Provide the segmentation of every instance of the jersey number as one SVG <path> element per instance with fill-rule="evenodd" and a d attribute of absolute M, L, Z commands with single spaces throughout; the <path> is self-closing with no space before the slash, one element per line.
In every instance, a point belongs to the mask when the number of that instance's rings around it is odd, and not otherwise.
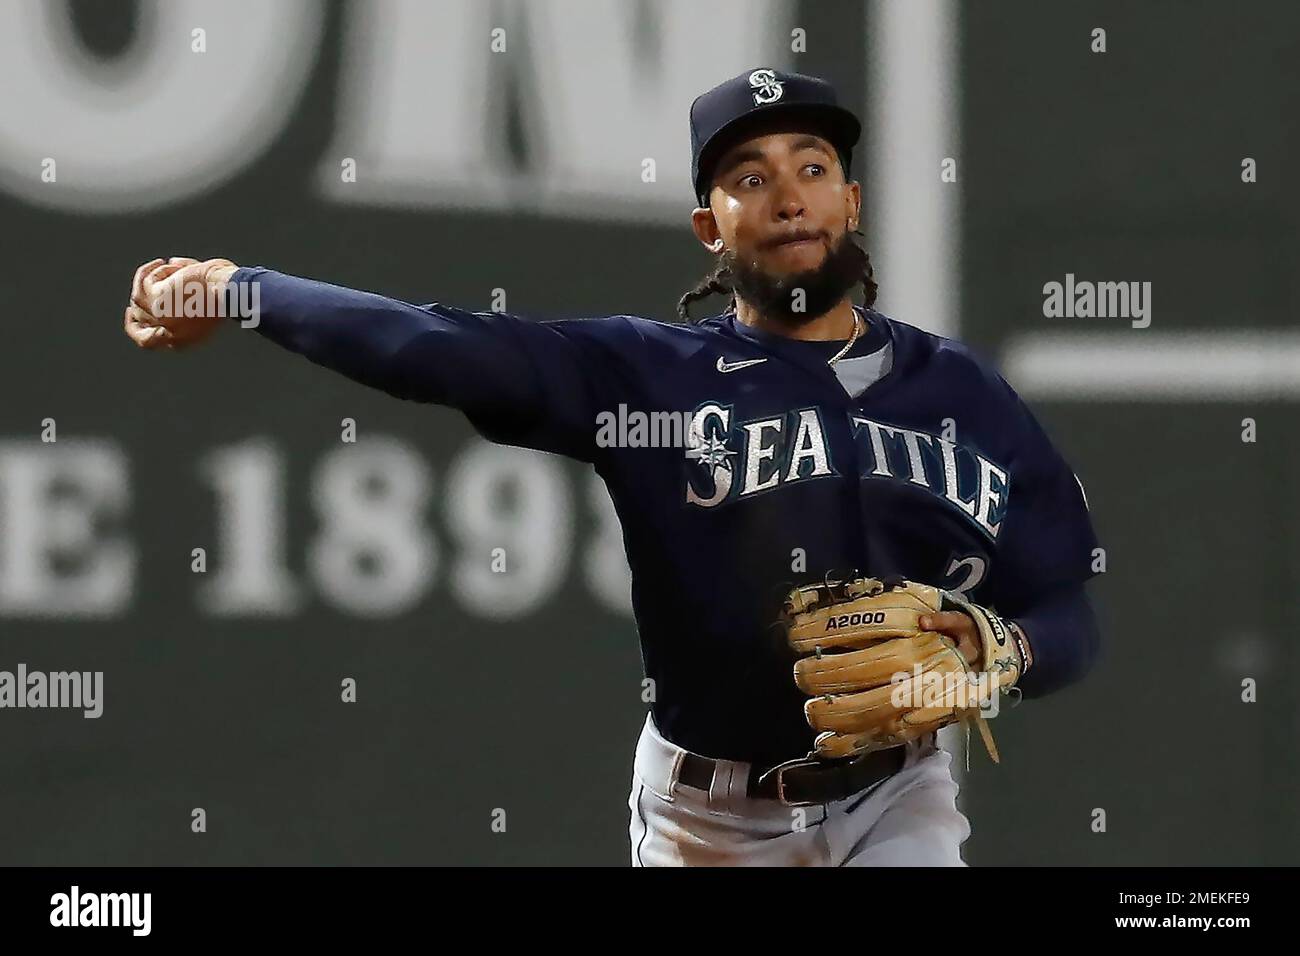
<path fill-rule="evenodd" d="M 983 581 L 987 570 L 987 559 L 980 554 L 959 558 L 954 558 L 946 570 L 944 575 L 951 576 L 958 573 L 965 567 L 964 581 L 947 586 L 947 590 L 956 591 L 969 598 L 974 589 Z"/>

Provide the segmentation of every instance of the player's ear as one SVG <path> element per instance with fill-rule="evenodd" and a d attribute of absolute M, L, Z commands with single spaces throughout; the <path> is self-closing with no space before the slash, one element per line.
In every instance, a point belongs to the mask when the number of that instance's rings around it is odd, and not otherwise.
<path fill-rule="evenodd" d="M 720 253 L 723 249 L 724 245 L 716 219 L 711 208 L 699 207 L 692 212 L 691 222 L 693 231 L 701 243 L 712 253 Z"/>
<path fill-rule="evenodd" d="M 847 228 L 851 232 L 859 228 L 860 224 L 860 205 L 861 197 L 860 184 L 856 181 L 851 181 L 846 191 L 846 197 L 848 209 Z"/>

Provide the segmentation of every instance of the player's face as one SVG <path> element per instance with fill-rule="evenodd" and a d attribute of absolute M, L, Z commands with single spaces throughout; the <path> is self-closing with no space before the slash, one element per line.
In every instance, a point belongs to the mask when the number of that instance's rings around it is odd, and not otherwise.
<path fill-rule="evenodd" d="M 697 210 L 694 223 L 698 237 L 713 251 L 721 251 L 717 244 L 764 272 L 777 276 L 808 272 L 824 265 L 830 252 L 858 218 L 860 190 L 858 183 L 846 183 L 837 153 L 828 141 L 806 131 L 775 131 L 740 142 L 721 156 L 715 170 L 709 210 Z"/>

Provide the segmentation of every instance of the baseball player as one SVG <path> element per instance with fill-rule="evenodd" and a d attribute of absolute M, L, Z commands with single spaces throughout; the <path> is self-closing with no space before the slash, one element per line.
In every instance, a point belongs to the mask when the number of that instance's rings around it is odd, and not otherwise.
<path fill-rule="evenodd" d="M 754 68 L 702 94 L 690 108 L 695 235 L 717 262 L 710 275 L 678 303 L 683 322 L 670 324 L 628 315 L 541 322 L 436 303 L 420 305 L 224 260 L 156 259 L 137 270 L 125 319 L 126 333 L 144 349 L 178 348 L 202 341 L 256 300 L 255 333 L 332 370 L 400 398 L 456 407 L 488 440 L 570 456 L 591 465 L 605 482 L 623 528 L 645 674 L 653 683 L 653 703 L 636 746 L 629 802 L 632 865 L 963 865 L 960 848 L 970 832 L 936 728 L 983 713 L 1003 694 L 1040 697 L 1083 677 L 1096 655 L 1099 633 L 1083 585 L 1092 576 L 1097 545 L 1080 482 L 1007 381 L 964 346 L 875 311 L 876 286 L 868 257 L 853 239 L 860 222 L 860 185 L 850 177 L 860 123 L 821 78 Z M 683 436 L 678 444 L 616 439 L 603 424 L 613 414 L 678 415 Z M 901 699 L 898 691 L 936 672 L 989 680 L 983 697 Z M 691 322 L 690 304 L 715 292 L 731 298 L 724 312 Z M 198 286 L 208 305 L 182 316 L 172 304 Z"/>

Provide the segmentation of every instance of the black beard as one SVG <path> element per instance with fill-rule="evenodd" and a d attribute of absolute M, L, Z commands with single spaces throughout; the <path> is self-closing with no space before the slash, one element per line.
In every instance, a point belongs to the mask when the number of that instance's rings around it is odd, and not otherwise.
<path fill-rule="evenodd" d="M 742 260 L 731 250 L 726 250 L 721 257 L 730 271 L 733 292 L 765 317 L 797 327 L 825 314 L 835 307 L 863 277 L 862 251 L 853 243 L 850 233 L 846 232 L 831 249 L 820 266 L 805 271 L 778 276 L 764 271 L 755 262 Z M 802 309 L 794 310 L 796 290 L 803 290 Z"/>

